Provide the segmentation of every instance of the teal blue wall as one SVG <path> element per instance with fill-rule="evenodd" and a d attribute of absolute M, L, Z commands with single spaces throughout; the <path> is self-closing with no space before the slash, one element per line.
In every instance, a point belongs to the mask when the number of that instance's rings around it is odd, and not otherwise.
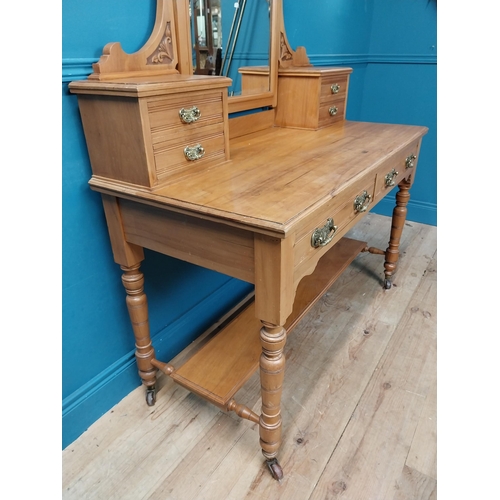
<path fill-rule="evenodd" d="M 418 165 L 418 174 L 411 190 L 411 198 L 408 207 L 408 219 L 433 225 L 437 223 L 437 31 L 437 0 L 376 0 L 374 4 L 368 62 L 363 87 L 362 108 L 359 120 L 422 125 L 429 127 L 429 133 L 424 137 Z M 394 206 L 395 190 L 374 208 L 376 213 L 390 215 Z"/>
<path fill-rule="evenodd" d="M 125 294 L 121 284 L 121 271 L 113 261 L 100 196 L 88 188 L 91 171 L 75 96 L 68 93 L 67 85 L 70 80 L 86 78 L 106 43 L 118 40 L 126 52 L 138 50 L 148 38 L 154 22 L 156 0 L 63 0 L 62 122 L 63 294 L 63 427 L 62 446 L 66 447 L 99 417 L 140 384 L 135 365 L 133 336 L 125 304 Z M 408 215 L 410 220 L 432 224 L 436 222 L 436 6 L 433 0 L 310 0 L 306 3 L 284 0 L 287 35 L 292 46 L 304 45 L 314 65 L 347 65 L 353 68 L 347 115 L 348 119 L 426 125 L 430 130 L 424 141 Z M 145 275 L 153 340 L 159 358 L 169 360 L 251 289 L 248 284 L 147 250 L 142 269 Z M 376 208 L 379 213 L 390 213 L 394 202 L 383 200 Z M 237 56 L 242 60 L 247 57 L 244 53 Z M 248 64 L 260 64 L 255 59 Z"/>

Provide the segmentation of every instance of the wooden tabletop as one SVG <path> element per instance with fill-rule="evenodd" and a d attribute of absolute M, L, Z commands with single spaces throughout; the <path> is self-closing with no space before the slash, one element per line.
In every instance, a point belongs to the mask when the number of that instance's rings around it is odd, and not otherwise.
<path fill-rule="evenodd" d="M 364 176 L 375 170 L 385 160 L 425 134 L 427 127 L 346 121 L 316 131 L 275 127 L 231 140 L 230 148 L 231 160 L 214 166 L 197 169 L 195 165 L 188 175 L 184 175 L 148 193 L 140 192 L 124 188 L 122 192 L 157 204 L 170 206 L 238 224 L 285 233 L 298 221 Z M 99 187 L 99 182 L 91 181 L 92 185 Z"/>

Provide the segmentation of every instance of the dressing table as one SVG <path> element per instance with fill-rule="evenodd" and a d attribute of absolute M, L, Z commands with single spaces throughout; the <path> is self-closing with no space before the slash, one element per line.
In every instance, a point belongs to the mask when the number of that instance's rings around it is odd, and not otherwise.
<path fill-rule="evenodd" d="M 291 49 L 285 34 L 281 0 L 270 1 L 270 65 L 241 68 L 242 94 L 228 98 L 229 77 L 193 74 L 189 4 L 188 0 L 158 0 L 156 20 L 151 36 L 140 51 L 127 55 L 116 42 L 106 45 L 88 80 L 71 82 L 69 90 L 77 96 L 92 169 L 91 188 L 101 194 L 115 262 L 121 266 L 127 304 L 136 341 L 136 356 L 139 374 L 146 389 L 147 405 L 155 405 L 155 384 L 158 371 L 222 409 L 259 424 L 260 445 L 272 476 L 279 480 L 284 476 L 277 458 L 281 442 L 281 394 L 284 378 L 286 338 L 304 315 L 362 250 L 384 256 L 384 287 L 389 290 L 399 256 L 399 244 L 425 127 L 346 121 L 345 116 L 351 68 L 316 68 L 310 65 L 304 48 Z M 140 270 L 144 247 L 252 283 L 255 287 L 254 298 L 180 367 L 156 358 L 150 335 L 143 275 Z M 343 237 L 377 202 L 398 185 L 387 250 L 369 247 L 367 243 Z M 260 415 L 236 401 L 235 394 L 256 370 L 260 370 L 262 409 Z M 232 118 L 230 114 L 250 109 L 259 111 Z"/>

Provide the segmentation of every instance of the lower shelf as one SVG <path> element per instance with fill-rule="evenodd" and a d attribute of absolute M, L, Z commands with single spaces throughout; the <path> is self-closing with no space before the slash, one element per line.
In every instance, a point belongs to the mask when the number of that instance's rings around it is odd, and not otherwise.
<path fill-rule="evenodd" d="M 255 316 L 253 301 L 244 310 L 185 363 L 174 370 L 171 376 L 176 382 L 221 408 L 225 409 L 234 395 L 253 374 L 258 368 L 261 351 L 260 334 L 261 322 Z M 361 251 L 367 243 L 343 237 L 337 244 L 320 259 L 313 274 L 303 278 L 297 288 L 293 310 L 285 325 L 288 335 L 299 321 L 322 296 Z"/>

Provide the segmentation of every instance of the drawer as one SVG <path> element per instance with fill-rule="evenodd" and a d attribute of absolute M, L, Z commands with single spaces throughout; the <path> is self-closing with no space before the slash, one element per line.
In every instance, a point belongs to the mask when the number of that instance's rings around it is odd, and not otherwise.
<path fill-rule="evenodd" d="M 329 125 L 336 122 L 343 120 L 345 115 L 345 99 L 341 98 L 342 99 L 337 99 L 321 104 L 319 109 L 318 126 L 321 128 Z"/>
<path fill-rule="evenodd" d="M 377 169 L 375 188 L 375 198 L 377 201 L 382 198 L 404 179 L 410 176 L 414 177 L 414 173 L 416 169 L 420 148 L 421 140 L 417 140 L 405 148 L 399 153 L 392 158 Z"/>
<path fill-rule="evenodd" d="M 179 94 L 172 96 L 147 100 L 147 105 L 150 130 L 153 143 L 161 142 L 172 133 L 172 129 L 189 130 L 224 121 L 223 105 L 222 94 L 220 90 L 209 92 L 194 92 Z"/>
<path fill-rule="evenodd" d="M 213 160 L 224 161 L 226 157 L 225 144 L 225 139 L 222 124 L 218 133 L 207 135 L 198 135 L 194 141 L 178 143 L 180 142 L 170 143 L 164 147 L 155 151 L 155 158 L 156 176 L 159 181 L 180 169 L 184 169 L 193 165 L 199 165 L 213 161 Z M 192 159 L 188 159 L 185 152 L 185 148 L 192 148 L 193 155 Z M 202 149 L 202 154 L 200 158 L 200 151 L 195 149 L 198 144 Z M 210 129 L 210 127 L 205 128 Z"/>
<path fill-rule="evenodd" d="M 148 100 L 147 106 L 156 181 L 160 181 L 178 170 L 188 168 L 193 165 L 205 164 L 212 160 L 224 161 L 228 156 L 223 107 L 223 96 L 220 90 L 213 91 L 192 92 Z M 185 152 L 185 148 L 191 148 L 193 155 L 187 156 Z M 199 145 L 198 150 L 193 148 Z"/>
<path fill-rule="evenodd" d="M 313 270 L 318 260 L 366 213 L 373 205 L 373 199 L 375 183 L 374 172 L 356 182 L 353 186 L 335 196 L 298 225 L 295 234 L 294 257 L 294 282 L 298 281 Z M 324 233 L 328 243 L 314 247 L 312 243 L 313 234 L 318 231 Z M 360 210 L 356 210 L 354 204 L 355 199 L 361 195 L 366 195 L 364 206 Z M 328 219 L 332 219 L 336 230 L 332 232 L 328 223 Z"/>
<path fill-rule="evenodd" d="M 320 102 L 322 102 L 331 98 L 345 98 L 347 93 L 349 75 L 332 75 L 323 77 L 321 81 Z"/>
<path fill-rule="evenodd" d="M 227 105 L 227 89 L 232 81 L 225 77 L 174 74 L 149 77 L 137 76 L 127 72 L 126 78 L 116 80 L 75 82 L 73 87 L 78 96 L 81 114 L 88 143 L 93 175 L 100 178 L 141 187 L 148 190 L 157 189 L 160 177 L 164 182 L 168 171 L 177 171 L 183 164 L 186 171 L 192 170 L 192 163 L 184 158 L 184 148 L 201 142 L 205 150 L 204 159 L 197 160 L 206 166 L 209 158 L 218 158 L 223 161 L 229 160 L 229 147 Z M 184 110 L 184 121 L 181 116 L 180 110 Z"/>

